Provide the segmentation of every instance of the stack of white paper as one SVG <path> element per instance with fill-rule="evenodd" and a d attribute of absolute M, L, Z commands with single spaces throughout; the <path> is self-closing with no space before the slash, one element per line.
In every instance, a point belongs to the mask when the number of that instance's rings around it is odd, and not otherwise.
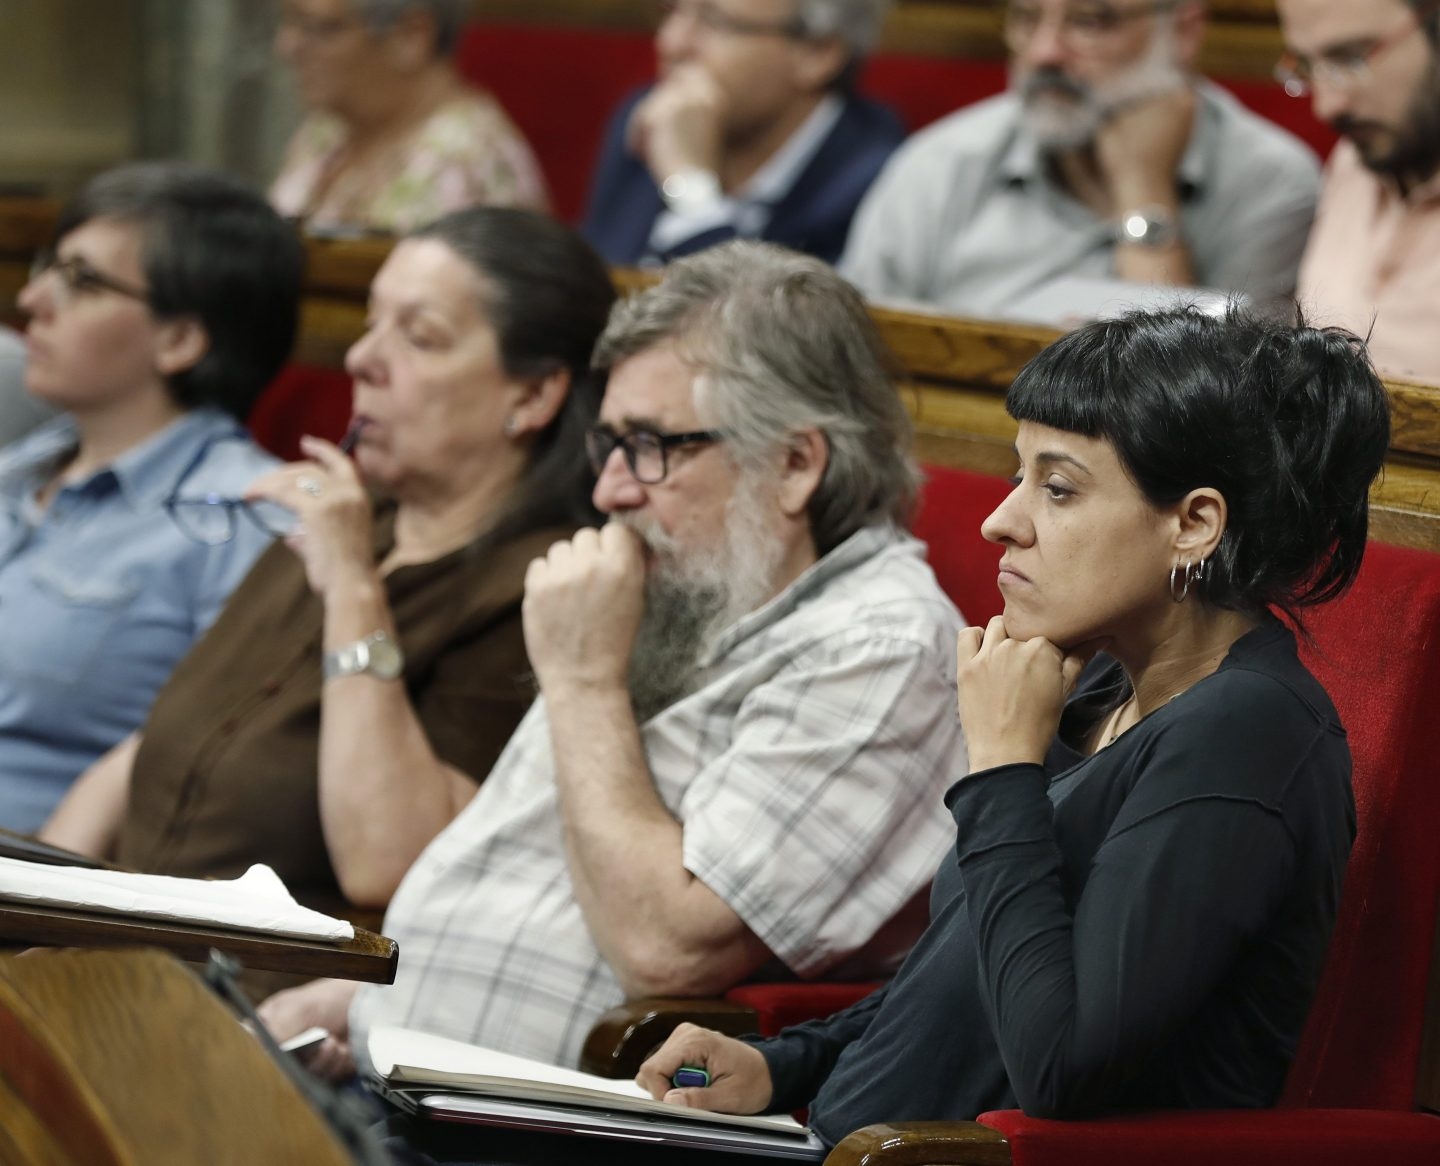
<path fill-rule="evenodd" d="M 235 929 L 288 937 L 340 942 L 354 939 L 354 928 L 348 923 L 298 905 L 271 867 L 254 864 L 242 877 L 232 880 L 205 880 L 56 866 L 0 857 L 0 899 L 53 907 Z"/>

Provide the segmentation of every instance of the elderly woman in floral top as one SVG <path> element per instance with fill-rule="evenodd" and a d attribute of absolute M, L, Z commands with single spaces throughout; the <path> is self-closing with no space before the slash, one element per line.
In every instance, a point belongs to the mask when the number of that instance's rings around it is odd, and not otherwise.
<path fill-rule="evenodd" d="M 528 145 L 493 97 L 464 83 L 450 62 L 467 7 L 466 0 L 282 0 L 275 52 L 294 69 L 302 98 L 310 112 L 295 134 L 270 194 L 281 213 L 303 219 L 311 230 L 404 232 L 454 209 L 480 203 L 546 209 L 543 175 Z"/>

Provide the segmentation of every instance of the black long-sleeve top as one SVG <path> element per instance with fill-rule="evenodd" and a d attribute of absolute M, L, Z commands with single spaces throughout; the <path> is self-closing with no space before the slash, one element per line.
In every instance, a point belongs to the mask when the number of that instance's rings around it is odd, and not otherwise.
<path fill-rule="evenodd" d="M 930 926 L 892 983 L 848 1010 L 758 1043 L 773 1076 L 777 1112 L 810 1104 L 811 1124 L 828 1143 L 877 1120 L 971 1119 L 985 1110 L 1016 1106 L 1035 1116 L 1074 1117 L 1109 1109 L 1255 1107 L 1274 1103 L 1297 1043 L 1330 937 L 1354 828 L 1349 749 L 1332 703 L 1297 657 L 1292 634 L 1270 621 L 1238 640 L 1219 669 L 1090 757 L 1075 747 L 1129 691 L 1115 661 L 1093 661 L 1068 707 L 1045 765 L 1011 764 L 964 777 L 946 795 L 958 829 L 955 851 L 942 863 L 932 889 Z"/>

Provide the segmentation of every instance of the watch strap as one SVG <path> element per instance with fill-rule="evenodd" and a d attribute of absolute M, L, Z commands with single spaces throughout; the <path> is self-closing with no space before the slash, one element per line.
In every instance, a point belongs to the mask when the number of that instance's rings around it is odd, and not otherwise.
<path fill-rule="evenodd" d="M 1172 245 L 1179 237 L 1179 229 L 1176 216 L 1163 206 L 1148 206 L 1126 211 L 1119 217 L 1116 234 L 1118 242 L 1154 248 Z"/>
<path fill-rule="evenodd" d="M 698 214 L 723 200 L 724 194 L 718 175 L 711 171 L 695 168 L 669 174 L 659 186 L 662 198 L 670 212 L 683 216 Z"/>
<path fill-rule="evenodd" d="M 397 678 L 403 668 L 403 656 L 398 645 L 384 630 L 377 630 L 364 638 L 325 652 L 322 659 L 322 674 L 325 681 L 366 673 L 388 680 Z"/>

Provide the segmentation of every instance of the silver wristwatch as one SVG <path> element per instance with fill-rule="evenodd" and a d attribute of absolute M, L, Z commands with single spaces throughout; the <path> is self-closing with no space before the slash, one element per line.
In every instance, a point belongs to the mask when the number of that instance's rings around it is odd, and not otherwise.
<path fill-rule="evenodd" d="M 398 644 L 384 631 L 376 631 L 362 639 L 323 653 L 323 677 L 325 681 L 365 673 L 382 680 L 394 680 L 401 675 L 404 663 L 403 654 Z"/>
<path fill-rule="evenodd" d="M 723 199 L 723 191 L 718 175 L 711 171 L 695 168 L 675 172 L 666 177 L 660 185 L 661 196 L 669 210 L 677 215 L 688 216 L 709 208 Z"/>
<path fill-rule="evenodd" d="M 1176 217 L 1163 207 L 1153 206 L 1128 211 L 1120 216 L 1117 234 L 1118 242 L 1153 248 L 1167 246 L 1175 242 L 1179 234 Z"/>

